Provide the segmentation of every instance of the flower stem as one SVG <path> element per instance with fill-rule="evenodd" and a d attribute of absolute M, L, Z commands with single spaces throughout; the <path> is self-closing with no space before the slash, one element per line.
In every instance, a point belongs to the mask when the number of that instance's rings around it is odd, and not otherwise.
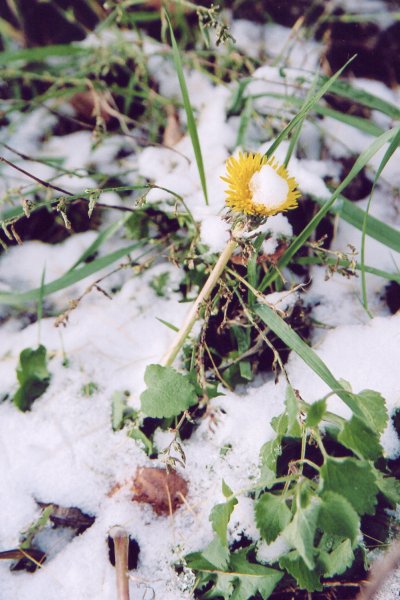
<path fill-rule="evenodd" d="M 209 297 L 220 277 L 225 267 L 232 255 L 238 244 L 234 234 L 219 257 L 214 267 L 202 289 L 199 295 L 192 306 L 186 318 L 178 332 L 176 338 L 164 357 L 160 363 L 164 366 L 171 366 L 183 345 L 187 337 L 190 333 L 195 322 L 198 317 L 198 312 L 200 307 Z M 238 229 L 232 233 L 238 233 Z"/>

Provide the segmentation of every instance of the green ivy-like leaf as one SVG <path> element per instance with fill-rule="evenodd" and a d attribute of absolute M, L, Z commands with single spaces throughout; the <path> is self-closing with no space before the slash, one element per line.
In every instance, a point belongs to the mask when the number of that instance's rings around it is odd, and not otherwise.
<path fill-rule="evenodd" d="M 151 441 L 140 429 L 136 428 L 132 428 L 129 432 L 128 435 L 130 438 L 138 441 L 142 443 L 144 447 L 146 454 L 150 456 L 153 452 L 154 449 Z"/>
<path fill-rule="evenodd" d="M 320 574 L 317 569 L 310 570 L 302 559 L 297 551 L 292 551 L 280 558 L 279 563 L 280 567 L 286 570 L 297 582 L 300 588 L 305 589 L 310 592 L 323 590 L 320 581 Z"/>
<path fill-rule="evenodd" d="M 318 426 L 324 416 L 326 412 L 327 404 L 326 399 L 321 399 L 311 404 L 307 412 L 306 425 L 311 428 Z"/>
<path fill-rule="evenodd" d="M 233 493 L 232 489 L 228 486 L 224 480 L 222 480 L 222 492 L 225 498 L 230 498 L 233 494 Z"/>
<path fill-rule="evenodd" d="M 267 485 L 271 484 L 276 476 L 277 458 L 282 454 L 281 436 L 279 436 L 268 442 L 263 445 L 260 451 L 261 469 L 261 480 Z"/>
<path fill-rule="evenodd" d="M 321 488 L 323 492 L 332 491 L 345 497 L 360 515 L 366 514 L 373 514 L 377 500 L 376 497 L 378 490 L 375 474 L 371 465 L 366 461 L 348 457 L 344 458 L 338 458 L 328 457 L 320 470 L 321 482 Z"/>
<path fill-rule="evenodd" d="M 26 348 L 20 353 L 19 362 L 17 369 L 17 378 L 20 385 L 13 397 L 14 404 L 23 412 L 30 410 L 34 401 L 44 393 L 48 386 L 50 381 L 50 374 L 47 367 L 47 352 L 45 346 L 41 345 L 36 349 Z"/>
<path fill-rule="evenodd" d="M 231 555 L 230 569 L 234 578 L 235 588 L 230 600 L 248 600 L 259 593 L 263 599 L 268 598 L 271 594 L 284 574 L 276 570 L 259 564 L 249 563 L 246 557 L 248 550 L 246 549 Z"/>
<path fill-rule="evenodd" d="M 351 543 L 349 539 L 346 539 L 340 544 L 330 553 L 323 551 L 320 552 L 319 557 L 319 563 L 323 566 L 324 572 L 324 577 L 331 577 L 342 574 L 353 563 L 354 555 Z"/>
<path fill-rule="evenodd" d="M 175 416 L 197 403 L 197 397 L 193 385 L 188 381 L 188 377 L 179 373 L 171 367 L 166 367 L 155 364 L 151 364 L 146 368 L 145 377 L 144 377 L 147 388 L 141 395 L 141 406 L 142 410 L 147 416 L 155 418 L 166 418 Z"/>
<path fill-rule="evenodd" d="M 278 435 L 282 436 L 286 434 L 288 427 L 288 417 L 286 413 L 285 412 L 275 417 L 274 416 L 271 420 L 271 425 L 273 429 Z"/>
<path fill-rule="evenodd" d="M 358 514 L 348 500 L 343 496 L 334 492 L 328 491 L 322 495 L 322 500 L 318 517 L 318 526 L 323 532 L 350 539 L 352 545 L 356 544 L 359 534 L 360 520 Z"/>
<path fill-rule="evenodd" d="M 217 568 L 211 563 L 205 559 L 202 553 L 198 552 L 187 555 L 185 558 L 186 563 L 189 568 L 195 571 L 199 582 L 199 588 L 203 587 L 211 582 L 215 585 L 201 597 L 206 598 L 204 599 L 221 597 L 225 600 L 229 600 L 233 591 L 232 574 Z"/>
<path fill-rule="evenodd" d="M 380 492 L 381 492 L 394 507 L 398 504 L 400 504 L 400 482 L 398 478 L 392 477 L 386 477 L 379 471 L 375 470 L 376 478 L 376 482 Z"/>
<path fill-rule="evenodd" d="M 222 545 L 227 545 L 227 528 L 230 518 L 235 506 L 238 502 L 236 498 L 233 498 L 227 502 L 215 505 L 211 511 L 209 519 L 215 532 L 217 535 Z M 225 482 L 223 481 L 222 487 L 225 498 L 231 496 L 233 492 Z"/>
<path fill-rule="evenodd" d="M 353 396 L 357 402 L 356 406 L 352 408 L 354 414 L 360 418 L 374 431 L 378 433 L 382 433 L 386 427 L 388 416 L 385 400 L 379 392 L 367 389 Z"/>
<path fill-rule="evenodd" d="M 225 600 L 248 600 L 259 593 L 264 600 L 268 598 L 284 574 L 277 570 L 259 564 L 251 563 L 247 560 L 247 555 L 249 548 L 231 554 L 229 565 L 226 569 L 216 569 L 209 561 L 204 558 L 204 553 L 192 553 L 185 557 L 188 567 L 195 571 L 199 578 L 202 586 L 209 581 L 213 582 L 213 587 L 201 596 L 205 599 L 221 597 Z"/>
<path fill-rule="evenodd" d="M 269 543 L 273 542 L 289 523 L 291 519 L 292 514 L 285 501 L 282 497 L 269 493 L 264 493 L 256 503 L 255 507 L 256 523 L 263 538 Z"/>
<path fill-rule="evenodd" d="M 346 391 L 351 392 L 352 392 L 352 387 L 351 383 L 344 379 L 340 378 L 338 378 L 338 380 L 340 384 Z"/>
<path fill-rule="evenodd" d="M 214 598 L 220 599 L 221 597 L 225 600 L 231 600 L 233 591 L 234 588 L 231 573 L 218 572 L 215 577 L 215 582 L 213 587 L 206 593 L 202 597 L 206 600 Z"/>
<path fill-rule="evenodd" d="M 315 565 L 314 556 L 315 551 L 314 544 L 314 539 L 317 527 L 318 516 L 321 502 L 320 499 L 314 496 L 306 507 L 304 508 L 298 506 L 293 519 L 283 532 L 283 536 L 292 547 L 296 549 L 306 565 L 311 571 Z"/>
<path fill-rule="evenodd" d="M 299 412 L 299 403 L 294 391 L 292 387 L 288 385 L 286 393 L 286 397 L 285 402 L 287 411 L 288 419 L 287 435 L 290 437 L 294 437 L 296 438 L 301 437 L 301 427 L 298 420 Z"/>
<path fill-rule="evenodd" d="M 216 568 L 225 571 L 227 567 L 229 560 L 230 554 L 229 549 L 226 543 L 221 541 L 217 534 L 213 539 L 203 551 L 202 556 L 211 564 Z"/>
<path fill-rule="evenodd" d="M 379 434 L 366 425 L 365 421 L 354 415 L 350 420 L 345 423 L 342 430 L 338 435 L 338 441 L 351 450 L 357 455 L 362 458 L 373 461 L 382 456 L 383 450 L 379 440 Z"/>

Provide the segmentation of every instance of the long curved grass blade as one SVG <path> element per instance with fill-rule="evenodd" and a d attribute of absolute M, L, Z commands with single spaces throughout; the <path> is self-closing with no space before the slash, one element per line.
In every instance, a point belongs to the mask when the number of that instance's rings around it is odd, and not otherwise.
<path fill-rule="evenodd" d="M 380 242 L 395 251 L 400 253 L 400 236 L 399 231 L 382 221 L 374 217 L 369 215 L 355 204 L 344 197 L 341 194 L 334 205 L 329 208 L 329 211 L 340 216 L 345 221 L 352 225 L 362 232 L 364 220 L 366 224 L 366 234 L 376 240 Z M 326 201 L 320 198 L 312 197 L 320 206 L 324 206 Z"/>
<path fill-rule="evenodd" d="M 74 55 L 83 55 L 91 52 L 90 48 L 85 48 L 77 46 L 73 46 L 72 44 L 68 44 L 64 45 L 54 45 L 25 49 L 21 49 L 13 51 L 6 51 L 0 52 L 0 64 L 8 64 L 14 61 L 24 61 L 31 62 L 43 60 L 49 57 L 65 57 L 69 58 Z"/>
<path fill-rule="evenodd" d="M 256 313 L 269 328 L 292 350 L 328 385 L 334 393 L 335 393 L 353 410 L 355 403 L 351 395 L 342 386 L 322 360 L 279 315 L 270 308 L 263 304 L 258 304 L 255 309 Z"/>
<path fill-rule="evenodd" d="M 287 167 L 295 149 L 297 145 L 304 122 L 306 114 L 296 127 L 292 136 L 290 140 L 289 145 L 283 165 Z M 301 109 L 311 100 L 314 95 L 317 84 L 318 75 L 316 75 L 313 80 L 307 94 L 305 99 L 301 106 Z"/>
<path fill-rule="evenodd" d="M 180 202 L 184 204 L 182 197 L 174 191 L 164 187 L 150 184 L 140 184 L 142 185 L 121 186 L 100 188 L 98 189 L 87 190 L 79 194 L 74 194 L 64 191 L 65 197 L 60 195 L 48 200 L 40 201 L 31 206 L 30 210 L 30 214 L 42 208 L 49 208 L 59 203 L 61 196 L 67 204 L 77 200 L 86 200 L 89 204 L 89 196 L 94 192 L 116 192 L 118 193 L 130 191 L 158 189 L 170 194 Z M 24 209 L 20 206 L 15 206 L 11 208 L 5 208 L 4 212 L 0 209 L 0 219 L 6 223 L 10 220 L 15 220 L 25 216 Z M 42 191 L 44 187 L 38 186 L 30 190 L 31 194 Z M 136 208 L 131 208 L 120 205 L 119 209 L 133 212 Z M 106 206 L 102 208 L 111 209 L 112 207 Z M 96 206 L 101 206 L 98 202 Z M 185 205 L 187 212 L 189 210 Z"/>
<path fill-rule="evenodd" d="M 314 265 L 325 266 L 329 265 L 341 267 L 345 268 L 351 268 L 350 261 L 342 260 L 337 260 L 333 258 L 326 259 L 323 263 L 318 257 L 312 256 L 308 257 L 301 257 L 294 259 L 294 263 L 301 265 Z M 400 273 L 390 273 L 364 264 L 364 266 L 360 263 L 356 263 L 353 268 L 360 271 L 364 268 L 365 272 L 381 277 L 390 281 L 394 281 L 400 283 Z"/>
<path fill-rule="evenodd" d="M 318 102 L 322 97 L 331 87 L 336 80 L 346 68 L 353 60 L 356 56 L 352 56 L 329 80 L 327 80 L 315 94 L 313 94 L 309 101 L 305 103 L 299 112 L 280 133 L 275 140 L 269 147 L 265 153 L 266 156 L 271 156 L 279 145 L 300 122 L 304 119 L 307 114 Z"/>
<path fill-rule="evenodd" d="M 236 142 L 235 146 L 244 146 L 245 139 L 247 130 L 249 125 L 253 109 L 253 105 L 252 98 L 248 97 L 244 104 L 244 108 L 241 114 L 240 120 Z"/>
<path fill-rule="evenodd" d="M 352 115 L 346 114 L 326 106 L 315 104 L 312 109 L 312 111 L 323 116 L 327 116 L 344 123 L 366 133 L 376 137 L 384 133 L 384 130 L 375 123 L 367 119 Z M 267 93 L 250 95 L 249 97 L 254 100 L 263 97 L 269 97 L 282 100 L 297 107 L 303 106 L 303 102 L 301 98 L 284 94 L 274 93 Z"/>
<path fill-rule="evenodd" d="M 0 292 L 0 304 L 4 304 L 14 306 L 20 306 L 28 302 L 38 300 L 41 295 L 46 296 L 68 287 L 109 266 L 121 258 L 143 246 L 144 242 L 138 242 L 122 248 L 82 266 L 81 268 L 69 271 L 59 278 L 38 288 L 23 292 Z M 143 254 L 136 258 L 136 260 L 149 251 L 147 249 Z"/>
<path fill-rule="evenodd" d="M 382 159 L 376 172 L 373 183 L 363 221 L 361 243 L 361 263 L 362 267 L 361 272 L 362 302 L 364 307 L 368 314 L 370 314 L 368 307 L 368 302 L 366 284 L 366 278 L 365 274 L 366 270 L 364 265 L 365 253 L 365 240 L 367 228 L 367 221 L 374 191 L 377 182 L 384 168 L 396 150 L 400 143 L 400 128 L 397 135 L 393 138 Z M 400 246 L 400 235 L 398 232 L 398 241 Z"/>
<path fill-rule="evenodd" d="M 370 108 L 386 114 L 394 119 L 400 119 L 400 111 L 399 107 L 364 90 L 355 88 L 348 82 L 342 80 L 334 82 L 331 88 L 331 92 L 343 97 L 348 98 L 354 101 Z"/>
<path fill-rule="evenodd" d="M 168 13 L 165 11 L 167 21 L 171 38 L 173 57 L 179 81 L 184 107 L 186 113 L 188 129 L 192 143 L 201 184 L 206 204 L 208 205 L 208 197 L 205 173 L 199 138 L 187 86 L 184 75 L 182 63 L 179 50 Z"/>
<path fill-rule="evenodd" d="M 119 230 L 130 217 L 130 214 L 118 220 L 110 225 L 99 233 L 94 241 L 85 250 L 80 256 L 73 264 L 67 272 L 70 272 L 77 268 L 81 264 L 89 257 L 93 255 L 100 248 L 102 244 Z"/>
<path fill-rule="evenodd" d="M 266 275 L 259 289 L 263 292 L 279 275 L 279 270 L 286 266 L 292 258 L 311 235 L 314 230 L 325 215 L 331 208 L 341 193 L 346 187 L 378 151 L 382 146 L 392 140 L 397 134 L 400 129 L 398 126 L 389 130 L 377 138 L 357 159 L 349 173 L 333 193 L 329 200 L 326 201 L 299 235 L 295 238 L 278 263 L 278 268 Z"/>

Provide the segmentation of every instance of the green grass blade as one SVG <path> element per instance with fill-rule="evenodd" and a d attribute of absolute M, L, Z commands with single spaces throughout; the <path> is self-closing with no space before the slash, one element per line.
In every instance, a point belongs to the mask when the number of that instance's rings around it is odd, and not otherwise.
<path fill-rule="evenodd" d="M 251 77 L 241 79 L 237 82 L 237 86 L 233 93 L 230 104 L 227 111 L 227 115 L 228 117 L 239 114 L 243 109 L 246 99 L 246 98 L 250 96 L 245 97 L 245 91 L 247 87 L 253 80 Z"/>
<path fill-rule="evenodd" d="M 327 266 L 329 265 L 342 267 L 347 268 L 351 268 L 351 265 L 350 261 L 342 260 L 338 260 L 334 258 L 330 258 L 326 259 L 322 262 L 318 257 L 315 256 L 311 257 L 301 257 L 294 259 L 294 263 L 301 265 L 312 265 Z M 381 277 L 390 281 L 395 281 L 400 283 L 400 273 L 391 273 L 366 265 L 364 265 L 365 272 Z M 357 263 L 353 266 L 356 270 L 361 271 L 363 267 L 362 263 Z"/>
<path fill-rule="evenodd" d="M 62 196 L 68 204 L 76 200 L 82 200 L 86 199 L 89 204 L 89 197 L 92 193 L 97 192 L 105 193 L 110 191 L 119 193 L 123 192 L 132 191 L 144 190 L 159 189 L 171 195 L 184 205 L 182 197 L 174 191 L 164 187 L 150 184 L 142 184 L 140 185 L 123 186 L 109 187 L 87 190 L 79 194 L 72 194 L 65 192 L 65 196 Z M 6 207 L 3 213 L 0 205 L 0 220 L 6 223 L 17 218 L 22 218 L 26 215 L 20 206 L 15 206 L 11 208 Z M 57 197 L 47 200 L 37 202 L 31 206 L 30 212 L 31 214 L 42 208 L 49 208 L 59 203 L 60 199 L 60 194 Z M 33 194 L 39 192 L 43 192 L 43 186 L 38 186 L 30 189 L 29 194 Z M 133 212 L 134 208 L 125 207 Z M 111 210 L 111 207 L 104 208 Z M 125 205 L 121 205 L 122 210 Z M 186 206 L 186 210 L 189 212 Z"/>
<path fill-rule="evenodd" d="M 156 317 L 157 320 L 170 329 L 176 332 L 180 331 L 178 330 L 180 329 L 169 322 L 165 320 L 161 319 L 163 318 Z"/>
<path fill-rule="evenodd" d="M 123 257 L 144 245 L 143 242 L 137 242 L 124 248 L 122 248 L 82 266 L 81 268 L 69 271 L 59 278 L 38 288 L 23 292 L 0 292 L 0 304 L 4 304 L 14 306 L 20 306 L 27 302 L 39 300 L 41 293 L 43 297 L 51 294 L 68 287 L 109 266 L 118 260 Z M 148 250 L 141 255 L 138 258 L 150 251 Z"/>
<path fill-rule="evenodd" d="M 252 98 L 248 97 L 244 104 L 244 108 L 241 114 L 236 143 L 235 145 L 240 147 L 245 145 L 244 142 L 245 142 L 246 134 L 250 121 L 252 114 L 253 109 L 253 105 Z"/>
<path fill-rule="evenodd" d="M 45 279 L 46 267 L 44 266 L 42 273 L 40 285 L 39 290 L 38 300 L 37 313 L 37 320 L 40 326 L 40 324 L 41 320 L 43 316 L 43 303 L 44 297 Z"/>
<path fill-rule="evenodd" d="M 130 214 L 113 223 L 99 233 L 95 240 L 86 249 L 70 268 L 68 272 L 72 271 L 82 263 L 89 257 L 93 255 L 100 248 L 102 244 L 119 230 L 130 217 Z"/>
<path fill-rule="evenodd" d="M 307 101 L 299 112 L 281 132 L 267 150 L 265 154 L 267 156 L 271 156 L 280 144 L 289 134 L 305 117 L 308 113 L 318 102 L 322 97 L 331 87 L 336 80 L 355 57 L 354 55 L 335 74 L 321 86 L 321 88 L 312 96 L 308 102 Z"/>
<path fill-rule="evenodd" d="M 355 204 L 344 197 L 340 195 L 336 203 L 328 209 L 329 211 L 340 216 L 345 221 L 352 225 L 362 232 L 364 219 L 366 223 L 366 234 L 376 240 L 382 243 L 396 252 L 400 252 L 400 235 L 398 230 L 393 228 L 382 221 L 369 215 Z M 327 201 L 320 198 L 312 197 L 318 204 L 324 206 Z"/>
<path fill-rule="evenodd" d="M 384 168 L 396 150 L 400 143 L 400 128 L 398 132 L 392 140 L 383 157 L 376 172 L 363 221 L 361 243 L 361 263 L 362 267 L 361 272 L 362 302 L 364 307 L 368 314 L 372 317 L 368 308 L 368 302 L 366 284 L 366 278 L 364 265 L 365 255 L 365 242 L 367 227 L 367 221 L 374 191 L 377 182 Z M 400 233 L 398 237 L 400 244 Z"/>
<path fill-rule="evenodd" d="M 295 149 L 297 145 L 304 122 L 306 114 L 296 127 L 292 136 L 290 140 L 289 145 L 283 165 L 287 168 L 287 167 Z M 303 103 L 302 102 L 301 111 L 312 98 L 315 92 L 317 84 L 317 75 L 313 80 L 309 90 Z"/>
<path fill-rule="evenodd" d="M 266 305 L 259 304 L 255 309 L 256 313 L 269 328 L 292 350 L 328 385 L 352 410 L 355 404 L 351 394 L 347 393 L 322 360 L 299 336 L 279 315 Z"/>
<path fill-rule="evenodd" d="M 344 113 L 342 113 L 329 107 L 322 106 L 318 106 L 314 108 L 315 111 L 323 116 L 330 117 L 340 122 L 342 122 L 363 132 L 376 137 L 382 134 L 386 131 L 373 122 L 367 119 Z"/>
<path fill-rule="evenodd" d="M 351 170 L 332 195 L 330 199 L 326 201 L 299 235 L 295 238 L 278 263 L 278 268 L 265 276 L 259 289 L 263 292 L 279 275 L 279 270 L 286 266 L 292 258 L 310 236 L 319 223 L 331 208 L 341 193 L 352 180 L 379 150 L 383 145 L 387 143 L 396 136 L 400 128 L 396 127 L 386 132 L 373 141 L 371 145 L 358 157 Z"/>
<path fill-rule="evenodd" d="M 340 80 L 342 81 L 336 81 L 332 86 L 330 91 L 335 94 L 352 100 L 363 105 L 388 115 L 389 116 L 394 119 L 400 119 L 400 109 L 395 105 L 361 89 L 354 88 L 350 83 Z"/>
<path fill-rule="evenodd" d="M 344 123 L 368 134 L 376 137 L 384 133 L 384 129 L 367 119 L 360 117 L 343 113 L 329 107 L 316 104 L 312 109 L 312 111 L 323 116 L 327 116 Z M 253 99 L 264 97 L 269 97 L 283 100 L 284 101 L 297 107 L 303 107 L 303 102 L 300 98 L 293 96 L 289 96 L 285 94 L 271 93 L 265 93 L 263 94 L 257 94 L 249 96 Z"/>
<path fill-rule="evenodd" d="M 38 347 L 41 342 L 41 323 L 43 316 L 43 311 L 44 291 L 45 281 L 46 267 L 44 266 L 42 273 L 39 291 L 37 310 L 38 335 Z"/>
<path fill-rule="evenodd" d="M 205 173 L 199 138 L 187 87 L 184 75 L 183 68 L 178 46 L 176 40 L 168 13 L 165 10 L 165 13 L 168 24 L 171 39 L 174 63 L 176 68 L 182 96 L 184 108 L 186 113 L 188 129 L 190 135 L 195 157 L 202 188 L 206 204 L 208 205 L 208 197 Z"/>
<path fill-rule="evenodd" d="M 44 60 L 49 57 L 65 57 L 69 58 L 74 55 L 79 55 L 88 54 L 91 52 L 90 48 L 85 48 L 71 45 L 70 43 L 65 45 L 52 45 L 43 47 L 15 50 L 17 51 L 6 51 L 0 52 L 0 64 L 8 64 L 14 61 L 20 61 L 31 62 Z"/>

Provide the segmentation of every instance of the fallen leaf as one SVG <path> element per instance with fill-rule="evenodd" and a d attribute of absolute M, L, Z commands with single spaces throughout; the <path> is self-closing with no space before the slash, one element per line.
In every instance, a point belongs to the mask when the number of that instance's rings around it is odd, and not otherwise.
<path fill-rule="evenodd" d="M 86 91 L 84 92 L 79 92 L 73 95 L 69 100 L 69 102 L 73 107 L 79 117 L 89 121 L 95 117 L 97 112 L 106 124 L 110 120 L 112 115 L 110 113 L 108 104 L 103 96 L 97 93 L 97 99 L 94 95 L 92 91 Z"/>
<path fill-rule="evenodd" d="M 68 527 L 74 529 L 76 529 L 78 534 L 82 533 L 94 523 L 95 517 L 86 514 L 76 507 L 63 507 L 52 503 L 48 503 L 36 502 L 42 509 L 52 505 L 53 509 L 49 517 L 50 521 L 54 524 L 55 527 Z"/>
<path fill-rule="evenodd" d="M 134 493 L 133 500 L 136 501 L 150 504 L 158 515 L 167 515 L 176 511 L 182 503 L 188 491 L 187 482 L 177 473 L 172 471 L 168 472 L 164 469 L 148 467 L 138 468 L 132 487 Z"/>
<path fill-rule="evenodd" d="M 17 549 L 8 550 L 0 552 L 0 560 L 18 560 L 10 568 L 11 571 L 21 571 L 23 570 L 32 573 L 34 572 L 43 564 L 46 559 L 46 554 L 38 548 L 25 548 L 27 549 L 16 548 Z"/>
<path fill-rule="evenodd" d="M 261 264 L 265 263 L 269 264 L 276 265 L 279 261 L 288 247 L 288 245 L 286 242 L 278 243 L 278 246 L 275 252 L 271 254 L 262 254 L 257 257 L 257 264 Z M 230 260 L 233 264 L 243 266 L 247 266 L 249 258 L 243 254 L 239 254 L 237 255 L 233 255 Z"/>

